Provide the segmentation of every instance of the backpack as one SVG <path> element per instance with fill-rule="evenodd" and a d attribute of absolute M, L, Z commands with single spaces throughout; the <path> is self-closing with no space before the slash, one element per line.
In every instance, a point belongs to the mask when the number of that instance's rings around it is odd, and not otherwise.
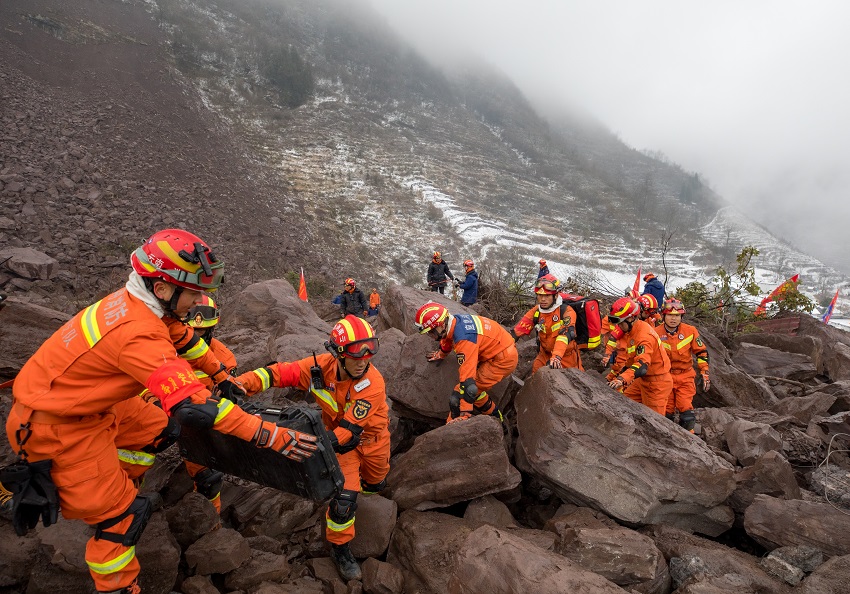
<path fill-rule="evenodd" d="M 580 349 L 589 350 L 597 348 L 601 342 L 602 326 L 598 300 L 562 292 L 560 294 L 563 302 L 560 309 L 560 315 L 563 320 L 567 305 L 572 307 L 576 313 L 576 341 Z M 536 324 L 539 317 L 539 311 L 534 312 L 534 323 Z"/>

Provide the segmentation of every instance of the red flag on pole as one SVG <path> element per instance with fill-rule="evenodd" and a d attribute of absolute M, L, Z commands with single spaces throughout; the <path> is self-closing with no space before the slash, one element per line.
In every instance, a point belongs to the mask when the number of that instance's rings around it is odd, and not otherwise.
<path fill-rule="evenodd" d="M 766 312 L 766 305 L 779 297 L 779 298 L 788 290 L 794 287 L 799 281 L 799 274 L 796 274 L 788 279 L 773 290 L 767 297 L 762 300 L 760 304 L 756 309 L 754 313 L 755 316 L 763 316 Z"/>
<path fill-rule="evenodd" d="M 300 278 L 298 291 L 298 295 L 301 300 L 306 302 L 308 301 L 308 297 L 305 279 L 303 271 L 303 268 L 301 268 Z"/>
<path fill-rule="evenodd" d="M 834 311 L 835 306 L 838 298 L 839 290 L 837 289 L 833 298 L 830 304 L 822 317 L 822 321 L 826 324 L 828 324 L 831 317 Z"/>
<path fill-rule="evenodd" d="M 634 282 L 633 288 L 634 292 L 639 293 L 640 284 L 641 278 L 642 265 L 640 265 L 638 270 L 636 278 Z"/>

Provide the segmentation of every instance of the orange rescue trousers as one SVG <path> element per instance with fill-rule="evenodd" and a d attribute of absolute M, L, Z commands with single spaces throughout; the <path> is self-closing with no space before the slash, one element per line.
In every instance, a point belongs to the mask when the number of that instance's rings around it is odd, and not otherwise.
<path fill-rule="evenodd" d="M 518 364 L 518 353 L 515 345 L 511 345 L 492 358 L 481 363 L 477 366 L 475 381 L 479 391 L 479 395 L 474 405 L 461 398 L 460 405 L 461 416 L 472 414 L 474 408 L 478 408 L 481 414 L 491 414 L 495 409 L 495 402 L 488 397 L 487 391 L 513 372 Z M 460 383 L 454 389 L 459 391 Z M 489 403 L 488 409 L 482 409 Z"/>
<path fill-rule="evenodd" d="M 117 517 L 126 511 L 137 497 L 137 489 L 133 479 L 138 479 L 153 463 L 154 455 L 142 451 L 145 446 L 152 444 L 169 422 L 164 411 L 138 398 L 130 398 L 119 403 L 105 413 L 93 415 L 62 418 L 35 412 L 30 420 L 32 434 L 24 447 L 31 461 L 49 459 L 53 460 L 51 474 L 58 491 L 62 515 L 67 519 L 80 519 L 91 525 Z M 87 544 L 85 557 L 97 591 L 110 591 L 129 586 L 138 575 L 140 569 L 134 547 L 92 537 Z M 6 427 L 10 443 L 15 444 L 15 434 L 25 410 L 18 403 L 12 407 Z M 123 534 L 134 520 L 131 514 L 109 529 L 110 533 Z"/>
<path fill-rule="evenodd" d="M 377 438 L 364 437 L 360 444 L 353 450 L 344 454 L 337 454 L 337 459 L 345 479 L 344 491 L 349 491 L 355 494 L 361 491 L 361 480 L 365 483 L 375 485 L 383 481 L 389 471 L 390 447 L 390 434 L 388 430 L 384 430 Z M 351 541 L 355 535 L 355 517 L 353 512 L 348 517 L 332 519 L 329 505 L 326 515 L 326 538 L 332 545 L 341 545 Z M 332 499 L 330 506 L 335 505 Z"/>
<path fill-rule="evenodd" d="M 693 399 L 696 394 L 696 387 L 695 382 L 696 372 L 691 368 L 685 372 L 677 374 L 675 370 L 671 371 L 672 375 L 673 385 L 671 396 L 667 404 L 666 413 L 671 414 L 677 411 L 684 412 L 693 409 Z"/>
<path fill-rule="evenodd" d="M 624 391 L 624 395 L 637 402 L 643 404 L 663 416 L 666 412 L 669 400 L 672 396 L 673 382 L 669 373 L 665 373 L 652 376 L 643 376 L 634 380 Z"/>

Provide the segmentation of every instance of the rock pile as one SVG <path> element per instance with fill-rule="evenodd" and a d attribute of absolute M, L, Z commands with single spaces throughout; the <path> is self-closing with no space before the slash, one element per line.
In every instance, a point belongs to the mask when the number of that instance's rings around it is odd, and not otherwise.
<path fill-rule="evenodd" d="M 386 492 L 360 498 L 353 551 L 363 564 L 362 582 L 341 583 L 323 538 L 325 502 L 314 502 L 230 477 L 224 485 L 220 522 L 209 502 L 196 493 L 174 450 L 162 454 L 146 478 L 145 489 L 161 492 L 164 504 L 151 520 L 138 547 L 145 592 L 217 593 L 352 592 L 380 593 L 567 592 L 636 592 L 654 594 L 713 592 L 843 592 L 850 575 L 850 462 L 842 450 L 850 439 L 850 384 L 832 379 L 847 376 L 841 348 L 850 340 L 843 333 L 804 322 L 799 336 L 752 335 L 727 349 L 705 332 L 716 380 L 697 414 L 702 431 L 696 436 L 607 388 L 596 372 L 543 369 L 519 386 L 511 381 L 498 394 L 508 418 L 504 426 L 488 416 L 444 426 L 447 396 L 456 378 L 457 364 L 451 357 L 438 366 L 425 360 L 431 339 L 412 333 L 406 319 L 433 294 L 397 286 L 390 289 L 395 304 L 382 319 L 382 351 L 373 361 L 386 377 L 391 405 L 394 456 Z M 246 287 L 224 310 L 221 337 L 247 369 L 274 359 L 293 359 L 321 349 L 329 328 L 285 281 L 267 281 Z M 89 583 L 82 551 L 90 529 L 79 522 L 62 522 L 17 540 L 8 521 L 0 519 L 0 588 L 31 593 L 81 592 Z M 13 372 L 66 315 L 12 299 L 0 315 L 3 330 L 19 338 L 21 347 L 1 361 L 5 375 Z M 291 390 L 262 396 L 275 405 L 308 398 Z M 520 344 L 524 369 L 534 354 Z M 828 465 L 815 468 L 825 457 L 832 442 Z"/>

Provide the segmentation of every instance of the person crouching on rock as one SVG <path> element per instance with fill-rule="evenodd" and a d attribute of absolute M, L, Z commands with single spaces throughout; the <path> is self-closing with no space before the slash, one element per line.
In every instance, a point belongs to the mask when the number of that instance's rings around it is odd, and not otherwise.
<path fill-rule="evenodd" d="M 474 412 L 491 415 L 503 421 L 502 413 L 486 391 L 491 388 L 514 371 L 518 362 L 518 354 L 512 335 L 496 322 L 481 316 L 465 314 L 451 315 L 444 306 L 434 302 L 427 302 L 415 313 L 414 324 L 421 334 L 427 333 L 440 343 L 439 348 L 428 355 L 428 361 L 438 361 L 445 358 L 453 349 L 456 354 L 459 366 L 459 380 L 450 397 L 448 423 L 468 418 Z"/>

